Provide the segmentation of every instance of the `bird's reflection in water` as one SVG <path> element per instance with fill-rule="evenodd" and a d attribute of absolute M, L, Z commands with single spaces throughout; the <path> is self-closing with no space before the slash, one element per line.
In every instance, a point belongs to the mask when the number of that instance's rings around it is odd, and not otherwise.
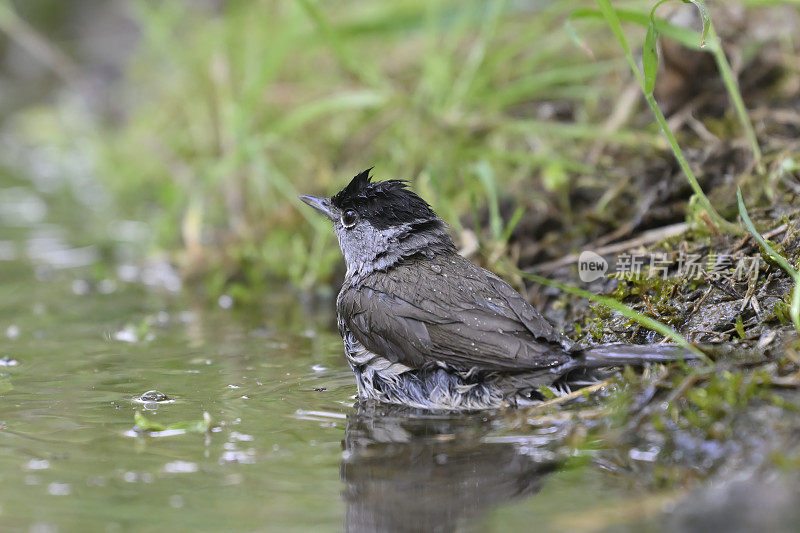
<path fill-rule="evenodd" d="M 498 504 L 534 495 L 540 490 L 546 477 L 557 467 L 568 428 L 559 425 L 535 428 L 524 434 L 505 434 L 500 421 L 483 415 L 440 415 L 404 407 L 362 405 L 348 419 L 340 471 L 346 504 L 345 529 L 350 531 L 447 531 L 467 529 L 480 524 L 482 516 Z"/>

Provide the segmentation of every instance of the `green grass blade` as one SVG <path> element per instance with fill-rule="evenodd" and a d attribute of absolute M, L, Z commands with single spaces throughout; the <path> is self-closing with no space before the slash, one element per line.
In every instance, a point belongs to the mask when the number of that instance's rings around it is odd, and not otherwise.
<path fill-rule="evenodd" d="M 710 16 L 707 8 L 705 4 L 702 0 L 683 0 L 684 3 L 689 3 L 693 4 L 697 8 L 700 13 L 703 27 L 700 42 L 700 47 L 704 46 L 711 24 Z"/>
<path fill-rule="evenodd" d="M 459 106 L 469 91 L 486 56 L 487 50 L 496 33 L 500 19 L 506 7 L 506 1 L 497 0 L 490 3 L 486 17 L 479 34 L 469 53 L 460 73 L 454 83 L 450 96 L 451 106 Z"/>
<path fill-rule="evenodd" d="M 500 239 L 503 231 L 502 229 L 503 223 L 500 213 L 499 206 L 499 201 L 497 191 L 497 184 L 494 172 L 488 161 L 482 160 L 475 164 L 474 170 L 484 188 L 486 194 L 489 213 L 489 219 L 491 232 L 493 239 Z"/>
<path fill-rule="evenodd" d="M 748 213 L 741 193 L 741 189 L 737 189 L 737 197 L 739 213 L 746 227 L 771 259 L 772 259 L 788 273 L 794 278 L 798 278 L 798 273 L 784 257 L 768 244 L 755 227 Z"/>
<path fill-rule="evenodd" d="M 644 92 L 650 94 L 654 92 L 656 78 L 658 70 L 658 54 L 657 45 L 659 33 L 656 26 L 655 12 L 659 6 L 669 0 L 661 0 L 655 4 L 650 13 L 643 50 L 643 57 L 642 61 L 645 84 L 644 85 Z"/>
<path fill-rule="evenodd" d="M 750 144 L 757 170 L 763 174 L 764 170 L 762 160 L 762 155 L 755 131 L 748 115 L 741 93 L 739 89 L 738 82 L 731 68 L 712 23 L 709 27 L 710 42 L 713 43 L 711 47 L 711 51 L 739 121 Z"/>
<path fill-rule="evenodd" d="M 654 24 L 659 34 L 674 40 L 684 46 L 696 50 L 701 50 L 703 35 L 693 30 L 674 25 L 662 18 L 654 17 Z M 632 23 L 647 28 L 651 19 L 647 13 L 623 9 L 616 9 L 616 13 L 619 19 L 623 22 Z M 581 19 L 603 19 L 603 13 L 598 10 L 587 8 L 581 8 L 574 11 L 569 17 L 569 21 Z M 581 44 L 580 39 L 577 43 Z"/>
<path fill-rule="evenodd" d="M 795 284 L 792 294 L 792 300 L 790 310 L 790 316 L 797 332 L 800 333 L 800 274 L 788 261 L 767 243 L 755 227 L 748 213 L 742 197 L 741 190 L 737 188 L 737 197 L 739 213 L 747 229 L 757 241 L 767 255 L 772 259 L 792 277 Z"/>
<path fill-rule="evenodd" d="M 514 230 L 518 224 L 521 220 L 525 212 L 524 206 L 518 206 L 505 228 L 502 238 L 502 242 L 507 243 L 511 237 Z"/>
<path fill-rule="evenodd" d="M 584 122 L 564 122 L 549 120 L 538 120 L 534 119 L 522 120 L 507 119 L 496 124 L 497 130 L 518 134 L 544 135 L 551 138 L 586 141 L 594 141 L 601 140 L 626 146 L 639 147 L 646 146 L 660 148 L 666 148 L 667 146 L 662 136 L 658 134 L 629 129 L 619 129 L 609 132 L 601 125 Z"/>
<path fill-rule="evenodd" d="M 648 26 L 644 44 L 643 53 L 644 92 L 651 93 L 654 91 L 657 72 L 658 70 L 658 57 L 657 44 L 658 34 L 654 23 L 651 18 L 651 22 Z"/>
<path fill-rule="evenodd" d="M 317 4 L 312 0 L 299 0 L 298 3 L 307 14 L 309 18 L 317 27 L 321 35 L 328 44 L 335 57 L 343 69 L 357 79 L 370 86 L 379 87 L 385 85 L 383 78 L 376 73 L 369 69 L 352 54 L 346 45 L 346 39 L 342 37 L 335 27 L 331 25 Z"/>
<path fill-rule="evenodd" d="M 596 0 L 603 17 L 623 50 L 626 59 L 632 71 L 642 87 L 644 87 L 644 80 L 633 56 L 629 45 L 622 28 L 620 20 L 617 13 L 611 5 L 610 0 Z"/>
<path fill-rule="evenodd" d="M 381 91 L 367 90 L 354 90 L 335 94 L 312 101 L 286 113 L 282 120 L 274 126 L 273 131 L 279 134 L 290 134 L 311 122 L 325 116 L 352 111 L 358 111 L 375 109 L 384 106 L 389 100 L 388 96 Z"/>

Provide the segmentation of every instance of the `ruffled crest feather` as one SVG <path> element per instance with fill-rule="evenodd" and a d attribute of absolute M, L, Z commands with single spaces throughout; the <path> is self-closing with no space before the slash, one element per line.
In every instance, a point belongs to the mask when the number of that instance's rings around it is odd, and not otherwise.
<path fill-rule="evenodd" d="M 373 182 L 370 173 L 372 167 L 356 175 L 347 186 L 331 198 L 331 203 L 341 210 L 354 209 L 374 226 L 380 229 L 398 225 L 424 221 L 428 221 L 442 223 L 436 214 L 424 200 L 409 189 L 407 181 L 395 179 Z"/>

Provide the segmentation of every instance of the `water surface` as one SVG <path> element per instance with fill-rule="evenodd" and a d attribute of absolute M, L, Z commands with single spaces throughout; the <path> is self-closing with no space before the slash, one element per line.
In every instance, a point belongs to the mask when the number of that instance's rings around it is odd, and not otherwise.
<path fill-rule="evenodd" d="M 376 406 L 354 406 L 355 383 L 343 357 L 330 297 L 313 300 L 277 286 L 258 309 L 227 309 L 229 300 L 214 306 L 180 288 L 179 278 L 167 265 L 119 260 L 118 243 L 97 246 L 79 229 L 85 220 L 60 216 L 57 202 L 22 181 L 0 190 L 0 348 L 0 522 L 4 531 L 164 531 L 234 530 L 238 531 L 451 530 L 594 530 L 621 524 L 641 523 L 663 503 L 660 495 L 643 494 L 626 475 L 612 474 L 592 462 L 593 453 L 572 448 L 582 437 L 568 416 L 543 418 L 519 427 L 510 414 L 447 415 Z M 211 418 L 210 430 L 142 432 L 135 430 L 134 412 L 165 426 Z M 141 401 L 140 395 L 154 389 L 166 394 L 168 402 Z"/>

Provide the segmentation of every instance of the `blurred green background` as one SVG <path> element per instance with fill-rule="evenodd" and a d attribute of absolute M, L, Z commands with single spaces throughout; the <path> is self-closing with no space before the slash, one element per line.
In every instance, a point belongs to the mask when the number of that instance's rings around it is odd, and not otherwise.
<path fill-rule="evenodd" d="M 0 7 L 2 84 L 0 115 L 7 143 L 2 163 L 12 169 L 27 160 L 23 173 L 75 175 L 77 180 L 56 179 L 88 208 L 77 217 L 87 228 L 87 240 L 112 240 L 103 221 L 112 216 L 146 222 L 142 253 L 165 256 L 179 267 L 184 279 L 197 281 L 212 297 L 226 292 L 243 301 L 269 282 L 287 280 L 306 290 L 334 279 L 339 253 L 328 224 L 300 205 L 297 194 L 333 194 L 356 173 L 373 165 L 379 178 L 406 178 L 452 226 L 457 241 L 480 261 L 508 276 L 515 268 L 558 257 L 548 246 L 564 253 L 635 220 L 640 189 L 683 178 L 670 172 L 673 160 L 636 87 L 617 42 L 600 18 L 569 19 L 578 8 L 597 8 L 592 1 L 419 1 L 207 0 L 201 1 L 1 0 Z M 740 68 L 749 64 L 768 43 L 782 59 L 796 52 L 796 37 L 773 22 L 796 19 L 797 9 L 783 2 L 750 1 L 710 5 L 722 38 L 733 37 Z M 722 90 L 718 92 L 723 111 L 708 128 L 733 140 L 741 137 Z M 658 12 L 698 31 L 692 6 L 672 1 Z M 691 82 L 717 91 L 716 72 L 695 71 Z M 638 51 L 645 29 L 633 23 L 625 28 L 632 46 Z M 615 7 L 647 13 L 653 2 L 619 1 Z M 688 83 L 667 89 L 661 102 L 670 107 Z M 780 76 L 797 80 L 797 64 L 787 61 Z M 679 140 L 700 146 L 705 139 L 690 131 Z M 777 98 L 789 98 L 794 87 L 777 84 Z M 683 220 L 685 209 L 680 207 L 660 222 Z M 33 156 L 15 157 L 25 147 L 38 149 Z M 720 207 L 734 206 L 729 193 Z"/>

